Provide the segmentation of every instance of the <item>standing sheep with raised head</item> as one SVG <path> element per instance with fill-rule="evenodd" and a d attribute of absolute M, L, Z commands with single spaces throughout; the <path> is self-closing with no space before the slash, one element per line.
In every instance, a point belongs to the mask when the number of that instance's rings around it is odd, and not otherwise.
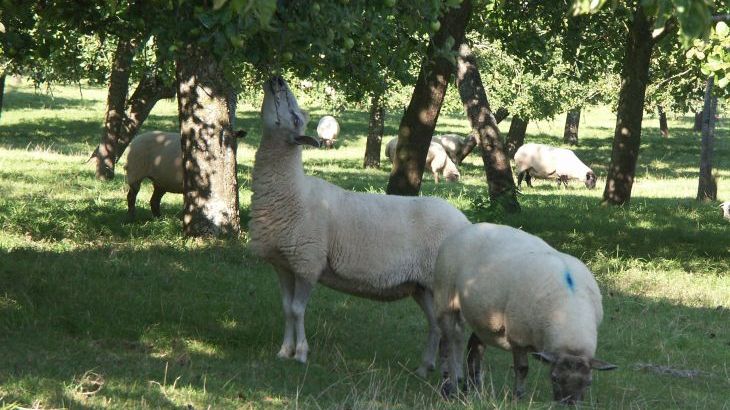
<path fill-rule="evenodd" d="M 340 130 L 340 126 L 336 119 L 332 116 L 327 115 L 321 118 L 318 123 L 317 130 L 318 137 L 320 138 L 320 144 L 328 149 L 333 148 L 339 134 Z"/>
<path fill-rule="evenodd" d="M 585 390 L 591 383 L 591 369 L 608 370 L 617 368 L 594 357 L 597 345 L 597 330 L 603 316 L 600 291 L 592 274 L 582 262 L 572 256 L 558 252 L 539 238 L 512 227 L 485 223 L 479 223 L 466 228 L 447 238 L 439 250 L 434 277 L 434 304 L 440 327 L 445 339 L 448 353 L 448 373 L 444 373 L 445 380 L 443 391 L 448 397 L 462 379 L 463 335 L 464 322 L 468 323 L 474 331 L 476 343 L 472 347 L 469 359 L 470 382 L 479 385 L 478 362 L 482 358 L 475 352 L 483 342 L 513 352 L 515 379 L 514 394 L 518 397 L 525 395 L 525 380 L 528 370 L 528 352 L 551 365 L 550 375 L 555 400 L 565 403 L 574 403 L 580 400 Z"/>
<path fill-rule="evenodd" d="M 730 221 L 730 201 L 728 201 L 721 204 L 720 203 L 720 208 L 721 208 L 723 212 L 723 216 L 726 220 Z"/>
<path fill-rule="evenodd" d="M 578 158 L 572 150 L 540 144 L 530 143 L 520 147 L 514 155 L 514 159 L 518 174 L 518 187 L 524 178 L 529 186 L 532 187 L 531 181 L 532 177 L 547 179 L 555 179 L 567 187 L 568 180 L 574 179 L 582 181 L 590 189 L 595 188 L 597 179 L 595 173 Z"/>
<path fill-rule="evenodd" d="M 464 158 L 464 154 L 463 151 L 465 146 L 471 137 L 470 136 L 462 137 L 456 134 L 441 134 L 433 137 L 431 140 L 442 145 L 447 154 L 453 163 L 457 166 L 461 165 Z"/>
<path fill-rule="evenodd" d="M 423 310 L 429 323 L 428 341 L 418 373 L 422 375 L 433 368 L 440 335 L 433 311 L 431 286 L 437 249 L 445 237 L 470 223 L 462 213 L 442 199 L 429 197 L 408 197 L 350 192 L 323 180 L 304 175 L 301 144 L 318 145 L 316 139 L 303 135 L 306 125 L 304 116 L 286 82 L 279 76 L 264 83 L 264 99 L 262 109 L 262 140 L 256 153 L 253 173 L 250 230 L 251 250 L 274 266 L 279 278 L 285 321 L 284 337 L 278 356 L 306 362 L 309 349 L 304 326 L 305 309 L 313 286 L 318 282 L 340 291 L 373 299 L 387 301 L 412 296 Z"/>
<path fill-rule="evenodd" d="M 448 182 L 454 182 L 458 181 L 460 177 L 460 173 L 457 167 L 451 160 L 442 146 L 435 142 L 431 142 L 428 150 L 425 167 L 432 171 L 435 183 L 439 183 L 439 174 L 441 173 Z M 392 139 L 387 143 L 385 152 L 386 156 L 392 163 L 396 153 L 397 139 Z"/>
<path fill-rule="evenodd" d="M 183 193 L 183 176 L 181 138 L 179 133 L 157 131 L 153 131 L 137 135 L 129 145 L 127 160 L 125 166 L 127 183 L 129 187 L 127 198 L 128 210 L 128 219 L 134 219 L 136 207 L 136 198 L 144 179 L 149 178 L 153 183 L 153 192 L 150 202 L 152 212 L 155 217 L 161 216 L 160 203 L 163 196 L 166 192 Z"/>

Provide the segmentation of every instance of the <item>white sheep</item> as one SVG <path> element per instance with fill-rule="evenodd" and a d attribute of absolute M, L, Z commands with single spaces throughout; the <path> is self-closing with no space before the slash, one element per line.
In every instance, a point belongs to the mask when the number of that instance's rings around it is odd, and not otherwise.
<path fill-rule="evenodd" d="M 730 221 L 730 201 L 728 201 L 721 204 L 720 205 L 721 210 L 722 208 L 723 213 L 723 217 L 729 221 Z"/>
<path fill-rule="evenodd" d="M 251 250 L 274 266 L 279 278 L 285 319 L 284 337 L 278 356 L 306 362 L 309 350 L 304 327 L 304 313 L 313 285 L 318 282 L 340 291 L 377 300 L 391 301 L 412 295 L 426 314 L 429 325 L 428 341 L 418 373 L 423 375 L 434 366 L 439 334 L 432 307 L 431 283 L 437 249 L 445 237 L 470 223 L 462 213 L 442 199 L 429 197 L 410 197 L 350 192 L 321 179 L 304 175 L 301 144 L 318 145 L 318 140 L 304 135 L 306 124 L 305 118 L 287 84 L 281 77 L 275 77 L 265 83 L 262 111 L 262 135 L 253 170 L 250 230 Z"/>
<path fill-rule="evenodd" d="M 125 165 L 126 175 L 126 181 L 129 186 L 127 198 L 129 220 L 134 219 L 136 206 L 136 198 L 143 180 L 147 178 L 152 179 L 154 189 L 150 202 L 151 209 L 154 216 L 160 217 L 160 204 L 162 196 L 167 192 L 178 193 L 183 193 L 183 175 L 181 138 L 179 133 L 156 131 L 139 134 L 133 139 L 129 146 L 127 160 Z"/>
<path fill-rule="evenodd" d="M 478 367 L 480 343 L 486 343 L 513 352 L 515 383 L 515 395 L 520 398 L 525 392 L 525 380 L 528 370 L 527 355 L 528 351 L 543 361 L 551 363 L 551 378 L 555 400 L 570 403 L 580 400 L 585 389 L 591 383 L 591 369 L 609 370 L 617 367 L 594 357 L 597 345 L 597 329 L 603 317 L 600 291 L 592 274 L 582 262 L 572 256 L 558 252 L 538 237 L 511 227 L 481 222 L 461 230 L 444 241 L 437 258 L 433 288 L 435 309 L 441 330 L 445 338 L 448 354 L 448 373 L 445 373 L 444 394 L 448 396 L 462 378 L 463 334 L 464 321 L 471 326 L 474 333 L 469 360 L 470 382 L 478 386 Z"/>
<path fill-rule="evenodd" d="M 579 159 L 572 150 L 540 144 L 531 143 L 523 145 L 515 152 L 514 159 L 518 174 L 518 187 L 524 177 L 528 186 L 532 187 L 531 181 L 532 177 L 547 179 L 555 179 L 567 187 L 568 180 L 573 179 L 582 181 L 590 189 L 595 188 L 597 178 L 594 172 Z"/>
<path fill-rule="evenodd" d="M 452 162 L 457 166 L 461 164 L 464 158 L 464 148 L 471 136 L 462 137 L 456 134 L 441 134 L 433 137 L 432 141 L 436 142 L 442 145 Z"/>
<path fill-rule="evenodd" d="M 320 139 L 320 144 L 329 149 L 333 147 L 336 141 L 340 131 L 340 126 L 337 120 L 332 116 L 327 115 L 321 118 L 318 123 L 317 129 L 317 133 Z"/>
<path fill-rule="evenodd" d="M 460 173 L 458 169 L 448 156 L 447 153 L 441 145 L 435 142 L 431 142 L 428 150 L 425 167 L 432 171 L 435 183 L 439 183 L 439 172 L 445 177 L 448 182 L 453 182 L 458 181 L 460 177 Z M 397 139 L 394 138 L 387 143 L 385 152 L 387 157 L 392 163 L 396 153 Z"/>

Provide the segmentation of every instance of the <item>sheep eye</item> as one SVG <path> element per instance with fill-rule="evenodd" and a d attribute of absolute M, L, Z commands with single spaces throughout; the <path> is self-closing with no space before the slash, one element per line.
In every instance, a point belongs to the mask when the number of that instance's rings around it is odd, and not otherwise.
<path fill-rule="evenodd" d="M 301 120 L 297 114 L 292 111 L 291 113 L 293 118 L 293 122 L 295 126 L 295 127 L 299 127 L 301 123 Z"/>

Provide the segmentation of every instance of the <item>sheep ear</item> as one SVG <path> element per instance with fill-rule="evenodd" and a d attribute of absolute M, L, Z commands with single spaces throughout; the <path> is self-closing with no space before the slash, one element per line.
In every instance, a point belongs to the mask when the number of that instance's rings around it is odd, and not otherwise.
<path fill-rule="evenodd" d="M 557 359 L 554 354 L 547 352 L 532 352 L 533 357 L 534 357 L 545 363 L 549 363 L 551 364 L 555 363 Z"/>
<path fill-rule="evenodd" d="M 310 136 L 304 135 L 300 136 L 295 137 L 295 142 L 300 145 L 310 145 L 314 147 L 319 148 L 320 146 L 320 142 L 315 138 Z"/>
<path fill-rule="evenodd" d="M 591 367 L 591 369 L 603 371 L 618 369 L 618 366 L 604 361 L 596 358 L 592 358 L 590 363 Z"/>

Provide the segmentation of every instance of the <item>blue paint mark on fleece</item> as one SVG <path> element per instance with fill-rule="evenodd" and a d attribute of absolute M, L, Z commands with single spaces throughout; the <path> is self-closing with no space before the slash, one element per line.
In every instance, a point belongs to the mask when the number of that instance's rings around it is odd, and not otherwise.
<path fill-rule="evenodd" d="M 572 291 L 570 292 L 575 292 L 575 286 L 574 281 L 570 272 L 567 268 L 566 268 L 564 277 L 566 285 Z"/>

